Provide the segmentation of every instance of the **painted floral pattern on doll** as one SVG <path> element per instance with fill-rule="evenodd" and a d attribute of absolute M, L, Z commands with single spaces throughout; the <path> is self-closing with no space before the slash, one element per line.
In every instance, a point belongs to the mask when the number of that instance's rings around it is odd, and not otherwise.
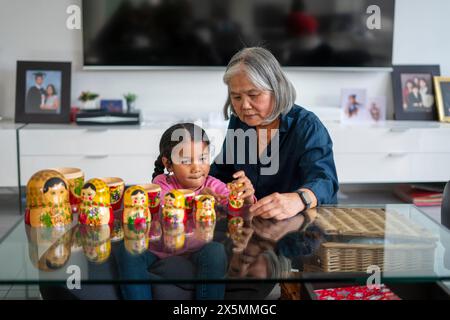
<path fill-rule="evenodd" d="M 214 221 L 216 217 L 215 209 L 214 208 L 215 200 L 213 196 L 207 195 L 196 196 L 196 220 L 199 221 Z"/>
<path fill-rule="evenodd" d="M 143 224 L 150 224 L 151 220 L 151 216 L 150 211 L 148 207 L 148 196 L 146 190 L 141 186 L 134 186 L 127 189 L 124 196 L 124 205 L 123 222 L 126 224 L 135 226 Z"/>
<path fill-rule="evenodd" d="M 110 204 L 110 192 L 108 187 L 105 182 L 99 179 L 90 179 L 83 187 L 81 194 L 82 202 L 80 206 L 79 222 L 85 225 L 96 226 L 108 224 L 113 222 L 113 213 Z"/>
<path fill-rule="evenodd" d="M 240 196 L 238 192 L 237 193 L 238 188 L 242 187 L 242 184 L 230 183 L 228 183 L 227 186 L 230 191 L 229 196 L 229 203 L 228 207 L 230 211 L 236 211 L 240 210 L 243 206 L 244 205 L 244 201 Z"/>
<path fill-rule="evenodd" d="M 162 212 L 163 219 L 171 223 L 181 223 L 184 221 L 185 213 L 185 198 L 183 193 L 178 190 L 173 190 L 169 192 L 164 196 L 164 206 Z"/>
<path fill-rule="evenodd" d="M 27 185 L 27 206 L 25 218 L 26 223 L 34 227 L 58 227 L 71 224 L 72 220 L 72 215 L 69 200 L 69 186 L 67 181 L 59 172 L 52 170 L 44 170 L 36 173 L 31 177 Z"/>

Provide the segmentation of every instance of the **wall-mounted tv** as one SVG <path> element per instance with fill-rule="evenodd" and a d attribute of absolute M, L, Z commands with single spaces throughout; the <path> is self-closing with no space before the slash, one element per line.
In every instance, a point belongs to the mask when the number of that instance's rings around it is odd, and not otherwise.
<path fill-rule="evenodd" d="M 83 0 L 83 14 L 84 67 L 225 67 L 232 55 L 245 46 L 263 46 L 271 50 L 283 66 L 300 67 L 354 67 L 387 68 L 392 66 L 392 56 L 395 1 L 391 0 Z M 374 5 L 381 9 L 368 12 L 368 8 Z"/>

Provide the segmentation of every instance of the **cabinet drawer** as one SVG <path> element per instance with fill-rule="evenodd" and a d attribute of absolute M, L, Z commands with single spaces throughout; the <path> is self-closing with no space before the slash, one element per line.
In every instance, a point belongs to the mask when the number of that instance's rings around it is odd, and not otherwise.
<path fill-rule="evenodd" d="M 334 153 L 378 153 L 401 152 L 414 152 L 417 148 L 417 137 L 412 130 L 406 129 L 374 128 L 360 127 L 354 126 L 350 127 L 342 126 L 337 127 L 332 127 L 328 129 L 334 145 Z"/>
<path fill-rule="evenodd" d="M 60 129 L 54 129 L 50 130 L 46 129 L 24 129 L 20 131 L 20 149 L 21 155 L 143 155 L 152 154 L 158 152 L 159 141 L 163 130 L 121 129 L 107 129 L 103 130 L 93 129 L 72 129 L 68 130 Z"/>
<path fill-rule="evenodd" d="M 383 153 L 381 154 L 335 154 L 335 160 L 338 177 L 340 183 L 373 183 L 396 182 L 402 182 L 410 180 L 411 156 L 406 153 L 393 153 L 391 154 Z"/>
<path fill-rule="evenodd" d="M 115 176 L 123 178 L 126 185 L 144 183 L 148 183 L 151 181 L 154 168 L 154 162 L 157 156 L 157 154 L 146 156 L 117 156 L 97 157 L 69 156 L 21 156 L 21 184 L 25 186 L 32 175 L 36 172 L 47 168 L 62 167 L 77 167 L 84 171 L 86 180 L 96 177 L 104 177 Z"/>
<path fill-rule="evenodd" d="M 425 129 L 421 130 L 417 130 L 415 140 L 417 143 L 417 147 L 416 152 L 424 153 L 429 152 L 441 152 L 450 153 L 450 130 L 440 129 Z"/>
<path fill-rule="evenodd" d="M 424 153 L 422 154 L 413 154 L 411 157 L 411 176 L 415 181 L 430 182 L 446 182 L 450 180 L 450 153 Z"/>

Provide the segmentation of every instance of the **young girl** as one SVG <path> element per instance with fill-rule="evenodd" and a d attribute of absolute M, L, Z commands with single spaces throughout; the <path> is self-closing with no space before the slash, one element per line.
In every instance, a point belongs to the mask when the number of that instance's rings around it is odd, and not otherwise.
<path fill-rule="evenodd" d="M 165 194 L 173 189 L 189 189 L 195 192 L 196 195 L 201 194 L 209 194 L 215 197 L 217 202 L 224 204 L 227 202 L 229 191 L 225 183 L 209 175 L 210 167 L 210 153 L 209 147 L 210 143 L 206 133 L 202 128 L 191 123 L 181 123 L 173 126 L 166 130 L 162 136 L 159 147 L 160 154 L 155 162 L 155 169 L 153 175 L 153 183 L 157 184 L 161 186 L 161 199 L 163 199 Z M 250 181 L 245 175 L 243 171 L 239 171 L 234 176 L 236 183 L 242 184 L 242 188 L 239 190 L 242 198 L 246 204 L 252 204 L 256 202 L 254 195 L 254 189 Z M 169 174 L 164 174 L 165 168 Z"/>
<path fill-rule="evenodd" d="M 161 199 L 164 199 L 165 194 L 174 189 L 190 189 L 197 195 L 201 193 L 213 195 L 219 201 L 227 201 L 229 191 L 225 183 L 209 175 L 210 166 L 209 147 L 209 140 L 204 130 L 191 123 L 184 123 L 174 125 L 165 131 L 160 142 L 160 154 L 155 163 L 155 171 L 153 175 L 153 182 L 161 186 Z M 206 244 L 199 250 L 190 255 L 190 259 L 196 267 L 196 279 L 221 279 L 226 275 L 227 259 L 223 244 L 213 241 Z M 159 258 L 149 250 L 142 255 L 132 257 L 122 245 L 117 252 L 119 272 L 120 277 L 127 279 L 151 279 L 148 269 Z M 152 290 L 151 285 L 134 284 L 120 285 L 124 299 L 152 299 Z M 225 294 L 225 284 L 199 284 L 196 288 L 196 299 L 223 299 Z M 234 176 L 236 184 L 243 184 L 239 191 L 245 202 L 252 204 L 256 201 L 252 184 L 243 172 L 237 172 Z M 170 174 L 164 175 L 165 169 Z"/>

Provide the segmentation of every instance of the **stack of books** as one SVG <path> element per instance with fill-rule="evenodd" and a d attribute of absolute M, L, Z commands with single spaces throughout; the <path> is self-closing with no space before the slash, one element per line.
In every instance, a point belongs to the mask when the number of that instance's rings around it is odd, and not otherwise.
<path fill-rule="evenodd" d="M 405 185 L 400 185 L 394 189 L 394 192 L 397 197 L 403 201 L 414 204 L 414 205 L 423 207 L 426 206 L 441 206 L 444 188 L 446 184 L 403 184 Z"/>

